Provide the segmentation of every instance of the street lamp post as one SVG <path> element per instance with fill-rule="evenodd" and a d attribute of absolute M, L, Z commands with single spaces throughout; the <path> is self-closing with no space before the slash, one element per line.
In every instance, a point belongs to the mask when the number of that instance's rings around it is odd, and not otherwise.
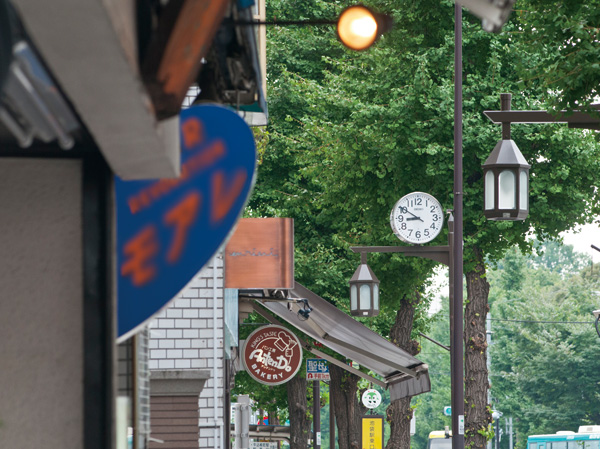
<path fill-rule="evenodd" d="M 451 376 L 452 442 L 452 449 L 464 449 L 464 399 L 463 296 L 463 184 L 462 143 L 463 139 L 462 130 L 462 5 L 455 3 L 455 42 L 454 61 L 455 65 L 454 82 L 454 158 L 453 201 L 453 212 L 448 221 L 449 232 L 448 237 L 448 246 L 412 246 L 351 247 L 352 251 L 361 253 L 361 265 L 366 265 L 366 253 L 373 252 L 381 253 L 388 252 L 402 253 L 407 256 L 426 258 L 445 264 L 449 267 L 450 328 Z M 361 288 L 355 283 L 356 288 Z"/>
<path fill-rule="evenodd" d="M 453 293 L 453 299 L 450 303 L 451 353 L 451 394 L 452 420 L 452 449 L 464 449 L 464 393 L 463 304 L 463 183 L 462 145 L 463 143 L 462 126 L 462 7 L 460 3 L 455 3 L 455 41 L 454 64 L 455 76 L 454 105 L 454 195 L 453 202 L 455 221 L 452 246 L 453 250 L 453 269 L 450 275 L 451 282 L 450 287 Z"/>
<path fill-rule="evenodd" d="M 406 256 L 430 259 L 443 264 L 449 267 L 449 298 L 451 314 L 450 319 L 450 324 L 452 387 L 451 407 L 452 411 L 453 428 L 452 439 L 453 449 L 457 448 L 464 449 L 464 404 L 463 369 L 463 352 L 462 339 L 463 329 L 462 306 L 462 238 L 460 245 L 456 246 L 456 221 L 451 214 L 448 220 L 448 246 L 363 246 L 350 248 L 353 252 L 361 254 L 361 265 L 372 272 L 367 263 L 367 253 L 401 253 Z M 354 282 L 352 286 L 361 288 L 360 282 Z M 460 283 L 456 282 L 457 274 L 461 276 Z M 456 253 L 461 253 L 459 258 L 456 257 Z M 456 265 L 458 258 L 461 265 Z"/>

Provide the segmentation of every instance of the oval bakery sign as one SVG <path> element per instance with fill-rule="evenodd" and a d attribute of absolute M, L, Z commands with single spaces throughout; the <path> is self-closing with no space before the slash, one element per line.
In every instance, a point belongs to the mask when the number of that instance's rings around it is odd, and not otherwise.
<path fill-rule="evenodd" d="M 269 325 L 256 330 L 247 338 L 243 354 L 246 370 L 258 382 L 269 385 L 278 385 L 288 381 L 299 371 L 302 360 L 302 350 L 299 339 L 290 331 L 284 327 L 275 325 Z"/>

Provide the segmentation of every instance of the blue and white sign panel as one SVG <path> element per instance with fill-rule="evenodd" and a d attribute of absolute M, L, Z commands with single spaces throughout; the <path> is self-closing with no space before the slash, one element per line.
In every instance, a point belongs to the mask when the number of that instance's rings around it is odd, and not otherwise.
<path fill-rule="evenodd" d="M 307 380 L 317 380 L 330 381 L 330 376 L 328 362 L 322 359 L 306 359 L 306 366 Z"/>
<path fill-rule="evenodd" d="M 246 123 L 233 111 L 217 105 L 200 105 L 183 110 L 180 115 L 181 157 L 181 177 L 174 179 L 131 181 L 115 180 L 117 223 L 117 263 L 118 341 L 124 340 L 164 307 L 184 288 L 214 255 L 231 233 L 249 196 L 254 181 L 256 153 L 253 135 Z"/>

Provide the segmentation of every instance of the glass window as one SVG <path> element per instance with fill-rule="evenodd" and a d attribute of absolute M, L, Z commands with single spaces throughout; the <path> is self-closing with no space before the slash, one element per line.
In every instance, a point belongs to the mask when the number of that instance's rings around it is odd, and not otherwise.
<path fill-rule="evenodd" d="M 352 310 L 356 310 L 357 308 L 357 287 L 356 285 L 352 285 L 350 289 L 351 311 Z"/>
<path fill-rule="evenodd" d="M 537 443 L 535 442 L 531 442 L 533 443 L 529 443 L 529 449 L 537 449 Z"/>
<path fill-rule="evenodd" d="M 371 308 L 371 289 L 370 285 L 366 284 L 364 284 L 360 286 L 360 292 L 359 309 L 362 310 L 367 310 Z"/>
<path fill-rule="evenodd" d="M 378 286 L 376 283 L 373 287 L 373 308 L 376 310 L 380 309 L 379 308 L 379 295 Z"/>
<path fill-rule="evenodd" d="M 516 181 L 514 172 L 507 170 L 503 170 L 499 176 L 499 202 L 498 209 L 515 209 L 516 193 L 515 191 L 516 187 Z"/>
<path fill-rule="evenodd" d="M 485 180 L 485 210 L 494 209 L 495 205 L 494 197 L 495 195 L 494 174 L 491 170 L 486 173 Z"/>
<path fill-rule="evenodd" d="M 519 191 L 520 198 L 519 203 L 519 207 L 522 211 L 528 209 L 528 179 L 527 174 L 525 170 L 520 170 L 520 179 L 519 186 L 520 192 Z"/>
<path fill-rule="evenodd" d="M 599 444 L 600 442 L 597 440 L 592 440 L 590 441 L 585 441 L 584 449 L 600 449 L 599 446 L 600 446 Z"/>
<path fill-rule="evenodd" d="M 452 439 L 450 438 L 433 438 L 429 440 L 430 442 L 430 448 L 433 449 L 452 449 Z"/>
<path fill-rule="evenodd" d="M 583 449 L 584 445 L 584 441 L 573 441 L 573 440 L 567 442 L 567 449 Z"/>
<path fill-rule="evenodd" d="M 566 441 L 561 441 L 563 442 L 554 442 L 553 445 L 553 449 L 567 449 L 567 445 Z"/>

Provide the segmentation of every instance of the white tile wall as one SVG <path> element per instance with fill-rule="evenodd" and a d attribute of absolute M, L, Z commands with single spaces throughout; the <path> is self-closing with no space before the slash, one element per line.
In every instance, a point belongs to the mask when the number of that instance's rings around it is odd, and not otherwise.
<path fill-rule="evenodd" d="M 222 431 L 224 395 L 223 386 L 224 365 L 223 338 L 223 258 L 219 255 L 208 264 L 169 307 L 160 313 L 150 325 L 150 338 L 149 342 L 150 354 L 149 365 L 150 369 L 204 369 L 213 371 L 206 383 L 199 398 L 199 449 L 223 447 L 220 435 Z M 214 347 L 217 355 L 216 380 L 214 375 Z M 213 405 L 215 394 L 217 400 L 216 417 Z M 216 296 L 216 317 L 213 308 L 213 301 Z M 216 269 L 216 283 L 213 277 L 213 269 Z M 212 328 L 216 322 L 217 332 Z M 219 441 L 214 441 L 217 434 Z"/>

